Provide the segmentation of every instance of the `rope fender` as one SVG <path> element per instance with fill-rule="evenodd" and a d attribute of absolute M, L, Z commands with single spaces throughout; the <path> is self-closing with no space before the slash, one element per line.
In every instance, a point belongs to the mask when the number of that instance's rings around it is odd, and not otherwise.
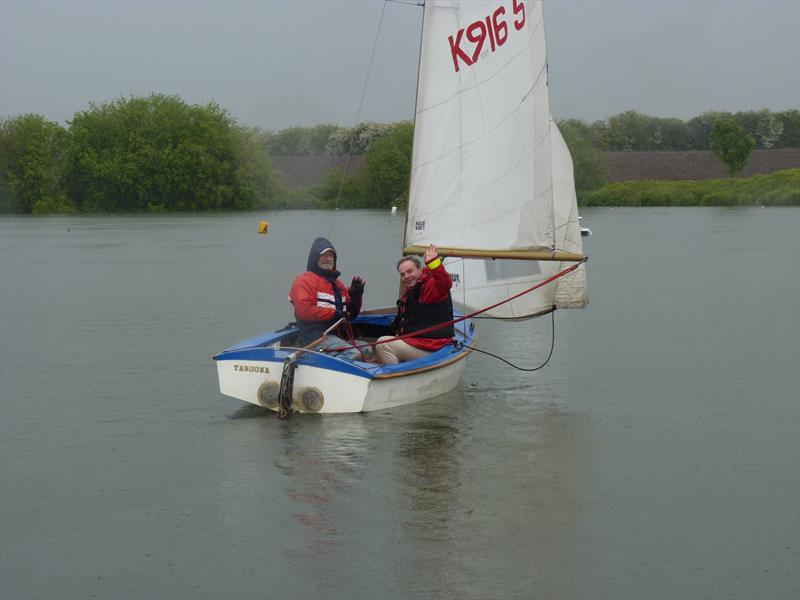
<path fill-rule="evenodd" d="M 282 372 L 279 392 L 278 397 L 278 408 L 279 418 L 283 419 L 288 417 L 292 402 L 294 373 L 297 365 L 296 360 L 299 353 L 293 353 L 285 359 Z"/>

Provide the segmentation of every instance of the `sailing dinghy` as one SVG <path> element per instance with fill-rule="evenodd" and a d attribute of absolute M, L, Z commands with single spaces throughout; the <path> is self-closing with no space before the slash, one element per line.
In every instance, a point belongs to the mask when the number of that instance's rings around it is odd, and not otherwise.
<path fill-rule="evenodd" d="M 428 244 L 436 244 L 453 279 L 452 299 L 466 313 L 481 311 L 484 318 L 525 319 L 549 313 L 557 308 L 582 308 L 588 303 L 584 268 L 574 268 L 584 261 L 571 158 L 549 110 L 545 35 L 541 2 L 514 0 L 467 1 L 426 0 L 424 9 L 414 133 L 412 168 L 403 254 L 423 254 Z M 420 359 L 394 365 L 383 365 L 331 356 L 317 350 L 317 346 L 296 347 L 297 328 L 289 326 L 241 342 L 215 356 L 221 393 L 277 411 L 336 413 L 372 411 L 421 401 L 451 391 L 457 384 L 476 337 L 474 321 L 466 318 L 455 325 L 454 344 Z M 366 310 L 351 322 L 357 337 L 372 339 L 386 334 L 394 317 L 392 309 Z"/>

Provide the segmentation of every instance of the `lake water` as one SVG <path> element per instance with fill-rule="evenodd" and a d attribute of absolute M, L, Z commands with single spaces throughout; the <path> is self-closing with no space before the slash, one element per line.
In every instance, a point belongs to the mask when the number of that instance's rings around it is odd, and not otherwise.
<path fill-rule="evenodd" d="M 331 234 L 346 278 L 358 272 L 367 279 L 367 306 L 391 304 L 398 284 L 392 268 L 401 243 L 403 216 L 374 212 L 295 212 L 201 216 L 1 218 L 0 223 L 0 596 L 5 600 L 27 598 L 798 598 L 800 530 L 800 209 L 647 209 L 585 210 L 590 305 L 586 310 L 557 312 L 555 353 L 547 367 L 533 374 L 516 371 L 488 356 L 472 354 L 461 385 L 449 395 L 404 408 L 366 414 L 279 419 L 267 411 L 219 395 L 212 355 L 240 339 L 283 325 L 292 318 L 286 296 L 292 276 L 304 268 L 311 238 Z M 514 324 L 479 321 L 480 347 L 527 367 L 540 363 L 549 351 L 550 317 Z M 256 234 L 259 219 L 272 222 L 268 236 Z"/>

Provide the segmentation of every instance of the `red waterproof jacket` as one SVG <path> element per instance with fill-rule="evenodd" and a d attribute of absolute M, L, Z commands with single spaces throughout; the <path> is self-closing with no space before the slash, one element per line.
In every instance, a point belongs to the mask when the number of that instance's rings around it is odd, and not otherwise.
<path fill-rule="evenodd" d="M 446 322 L 452 319 L 452 303 L 450 292 L 452 280 L 438 257 L 424 269 L 416 286 L 410 290 L 403 290 L 398 304 L 399 308 L 397 326 L 397 334 L 411 333 L 415 330 L 421 330 L 433 324 Z M 410 345 L 426 351 L 436 351 L 450 343 L 453 330 L 452 326 L 433 331 L 421 337 L 408 337 L 403 340 Z M 429 265 L 435 265 L 432 269 Z"/>
<path fill-rule="evenodd" d="M 294 280 L 289 293 L 289 300 L 293 304 L 295 315 L 300 331 L 297 344 L 304 345 L 321 336 L 324 331 L 346 314 L 352 320 L 359 314 L 362 301 L 363 286 L 359 289 L 348 289 L 339 278 L 340 272 L 335 269 L 335 261 L 333 271 L 326 271 L 319 268 L 317 262 L 321 253 L 328 249 L 333 251 L 336 258 L 336 252 L 329 240 L 325 238 L 316 238 L 312 244 L 307 261 L 307 270 L 297 276 Z"/>
<path fill-rule="evenodd" d="M 337 311 L 333 286 L 337 286 L 341 300 L 340 313 L 342 305 L 347 307 L 350 299 L 348 289 L 340 279 L 330 280 L 310 271 L 306 271 L 298 275 L 294 280 L 289 293 L 289 299 L 294 307 L 295 316 L 298 321 L 311 321 L 318 322 L 335 320 Z"/>

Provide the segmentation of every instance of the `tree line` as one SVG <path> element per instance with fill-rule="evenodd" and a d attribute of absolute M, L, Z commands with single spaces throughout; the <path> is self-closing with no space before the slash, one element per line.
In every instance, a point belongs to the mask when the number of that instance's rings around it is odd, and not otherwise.
<path fill-rule="evenodd" d="M 34 113 L 0 121 L 0 211 L 20 213 L 185 211 L 296 208 L 381 208 L 405 205 L 410 177 L 413 125 L 408 121 L 389 124 L 363 123 L 351 128 L 327 124 L 314 127 L 294 127 L 275 132 L 240 127 L 226 111 L 215 104 L 189 105 L 176 96 L 155 95 L 126 98 L 91 106 L 75 114 L 65 127 Z M 800 111 L 763 111 L 742 113 L 705 113 L 688 121 L 650 117 L 631 110 L 591 124 L 572 118 L 558 123 L 572 154 L 577 191 L 596 190 L 607 183 L 603 150 L 714 150 L 732 174 L 743 166 L 753 148 L 800 147 Z M 335 168 L 319 184 L 305 190 L 291 190 L 271 164 L 270 155 L 363 155 L 362 168 L 350 176 Z"/>
<path fill-rule="evenodd" d="M 570 150 L 574 166 L 576 189 L 580 192 L 595 190 L 608 183 L 603 151 L 666 151 L 709 150 L 714 151 L 732 175 L 743 168 L 754 148 L 764 149 L 790 147 L 800 147 L 800 110 L 774 112 L 766 110 L 731 113 L 717 111 L 707 112 L 688 120 L 654 117 L 634 111 L 628 111 L 590 123 L 577 119 L 567 119 L 558 122 L 558 126 Z M 345 178 L 340 170 L 332 170 L 321 185 L 301 192 L 295 201 L 304 204 L 328 206 L 361 207 L 403 205 L 407 192 L 407 179 L 388 176 L 393 172 L 400 175 L 410 173 L 411 133 L 400 134 L 398 130 L 412 125 L 364 123 L 354 128 L 346 128 L 328 124 L 314 127 L 293 127 L 278 131 L 263 132 L 262 139 L 268 154 L 297 156 L 318 155 L 365 155 L 365 169 L 353 176 Z M 384 138 L 390 138 L 390 142 L 373 145 Z"/>
<path fill-rule="evenodd" d="M 711 150 L 713 124 L 720 119 L 731 119 L 738 123 L 744 133 L 751 136 L 759 149 L 800 147 L 800 110 L 789 110 L 776 112 L 765 110 L 732 113 L 716 111 L 707 112 L 688 120 L 655 117 L 634 111 L 628 111 L 590 123 L 577 119 L 567 119 L 557 122 L 561 131 L 568 129 L 581 139 L 588 141 L 593 148 L 603 151 L 668 151 Z M 372 123 L 362 123 L 352 129 L 328 124 L 312 127 L 293 127 L 277 131 L 263 131 L 263 142 L 270 155 L 362 155 L 372 142 L 390 133 L 391 125 Z"/>
<path fill-rule="evenodd" d="M 745 134 L 751 136 L 755 142 L 755 148 L 766 149 L 792 147 L 800 147 L 800 111 L 794 110 L 775 112 L 765 109 L 760 111 L 738 112 L 734 113 L 715 111 L 706 112 L 686 121 L 676 118 L 666 118 L 654 117 L 634 111 L 627 111 L 602 120 L 589 123 L 576 119 L 569 119 L 559 122 L 559 127 L 573 129 L 591 143 L 592 147 L 604 151 L 667 151 L 712 150 L 712 130 L 718 120 L 732 120 L 737 123 Z"/>

